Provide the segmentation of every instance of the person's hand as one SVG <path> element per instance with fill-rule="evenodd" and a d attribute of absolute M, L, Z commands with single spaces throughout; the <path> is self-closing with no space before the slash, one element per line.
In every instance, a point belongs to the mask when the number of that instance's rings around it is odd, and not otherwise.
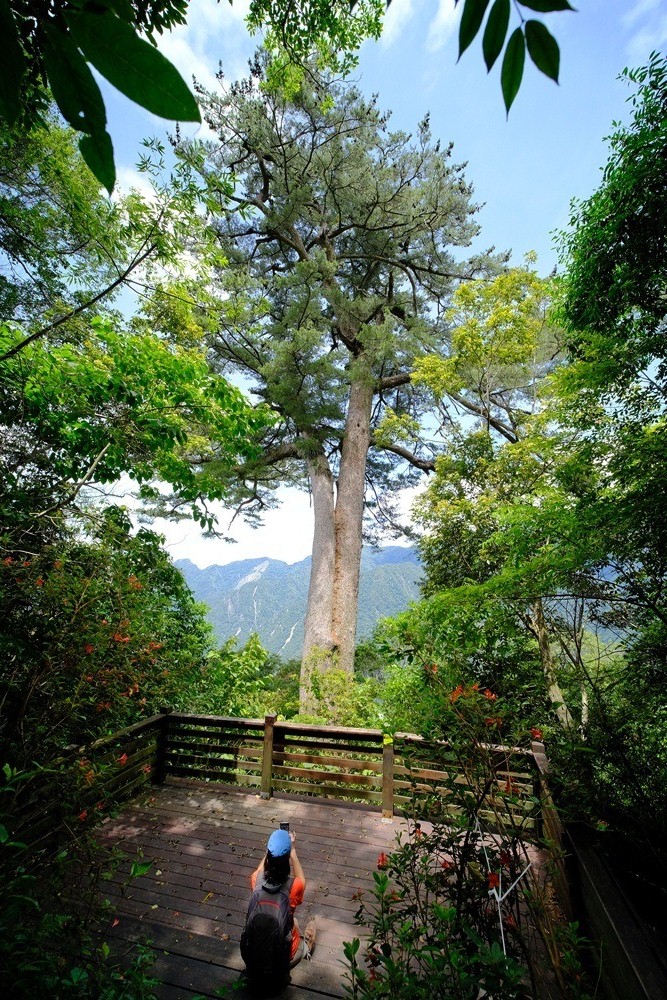
<path fill-rule="evenodd" d="M 289 831 L 289 834 L 292 844 L 293 847 L 296 839 L 295 832 L 291 831 Z"/>

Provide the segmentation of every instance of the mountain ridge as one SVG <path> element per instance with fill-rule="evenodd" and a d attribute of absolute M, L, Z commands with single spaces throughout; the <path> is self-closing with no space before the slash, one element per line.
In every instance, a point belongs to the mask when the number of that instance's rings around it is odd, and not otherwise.
<path fill-rule="evenodd" d="M 310 556 L 295 563 L 261 557 L 201 568 L 188 559 L 179 559 L 174 564 L 180 569 L 197 600 L 209 606 L 208 617 L 217 639 L 222 642 L 235 635 L 241 645 L 255 631 L 265 648 L 286 658 L 300 658 L 303 641 L 303 622 L 306 608 L 311 560 Z M 397 614 L 420 596 L 421 567 L 415 548 L 389 545 L 383 549 L 366 548 L 362 551 L 357 639 L 367 638 L 380 618 Z"/>

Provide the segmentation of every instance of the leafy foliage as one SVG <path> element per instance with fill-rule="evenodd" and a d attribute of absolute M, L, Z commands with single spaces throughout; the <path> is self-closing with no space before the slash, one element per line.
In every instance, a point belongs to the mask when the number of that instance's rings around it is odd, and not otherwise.
<path fill-rule="evenodd" d="M 32 127 L 39 118 L 48 85 L 65 120 L 82 135 L 78 148 L 94 176 L 111 192 L 116 181 L 112 142 L 106 130 L 106 113 L 102 95 L 89 67 L 89 63 L 131 100 L 162 117 L 184 121 L 200 121 L 196 100 L 176 69 L 155 47 L 153 33 L 183 22 L 187 4 L 181 0 L 147 3 L 95 3 L 72 6 L 64 2 L 46 6 L 38 2 L 21 3 L 3 0 L 0 9 L 9 56 L 3 63 L 0 90 L 0 115 L 11 128 L 17 124 Z M 146 41 L 138 32 L 146 33 L 151 41 Z"/>
<path fill-rule="evenodd" d="M 534 64 L 541 72 L 557 83 L 559 74 L 560 52 L 558 44 L 543 22 L 532 18 L 526 20 L 522 8 L 541 13 L 561 12 L 575 10 L 567 0 L 519 0 L 513 5 L 520 22 L 506 41 L 510 17 L 510 0 L 494 0 L 488 13 L 482 41 L 483 56 L 489 72 L 506 46 L 501 69 L 501 85 L 505 106 L 508 114 L 520 87 L 523 75 L 526 51 Z M 459 30 L 459 59 L 481 30 L 490 0 L 463 0 L 463 8 Z"/>
<path fill-rule="evenodd" d="M 348 970 L 346 992 L 353 998 L 389 997 L 410 1000 L 414 997 L 473 1000 L 481 988 L 501 997 L 539 996 L 545 975 L 557 983 L 564 997 L 587 997 L 579 949 L 572 947 L 572 935 L 550 892 L 550 873 L 533 871 L 526 845 L 529 838 L 519 806 L 521 794 L 507 762 L 499 768 L 510 772 L 505 782 L 496 769 L 499 764 L 487 742 L 490 728 L 500 726 L 512 746 L 524 741 L 528 734 L 506 728 L 503 709 L 476 685 L 458 686 L 450 692 L 440 718 L 448 740 L 437 752 L 430 749 L 427 766 L 445 773 L 424 798 L 424 776 L 416 777 L 421 758 L 415 750 L 413 785 L 420 785 L 421 799 L 416 792 L 406 810 L 411 822 L 407 836 L 399 835 L 397 848 L 390 855 L 380 854 L 371 893 L 361 897 L 357 920 L 369 934 L 362 951 L 359 938 L 344 944 Z M 536 933 L 545 944 L 550 963 L 543 963 L 544 950 L 534 947 Z"/>
<path fill-rule="evenodd" d="M 0 903 L 0 987 L 6 995 L 21 1000 L 29 1000 L 47 990 L 54 998 L 77 996 L 94 1000 L 151 1000 L 156 981 L 148 975 L 155 956 L 141 942 L 137 946 L 131 960 L 121 968 L 111 956 L 109 946 L 91 932 L 96 923 L 104 924 L 108 919 L 107 908 L 98 901 L 98 880 L 110 877 L 120 859 L 104 853 L 89 828 L 81 824 L 69 844 L 56 853 L 33 852 L 9 836 L 17 797 L 34 772 L 17 771 L 6 764 L 0 777 L 0 873 L 4 889 Z M 63 781 L 61 788 L 63 807 L 71 805 L 67 784 Z M 72 905 L 73 885 L 77 887 L 77 903 Z M 84 870 L 89 877 L 82 880 Z"/>

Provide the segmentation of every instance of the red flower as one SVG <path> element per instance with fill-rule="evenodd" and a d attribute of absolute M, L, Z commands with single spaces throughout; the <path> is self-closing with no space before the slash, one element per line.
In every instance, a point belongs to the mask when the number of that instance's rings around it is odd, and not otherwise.
<path fill-rule="evenodd" d="M 511 861 L 511 857 L 508 851 L 502 850 L 499 854 L 499 862 L 501 866 L 506 868 L 510 867 Z"/>
<path fill-rule="evenodd" d="M 148 764 L 145 764 L 142 769 L 144 773 L 151 773 L 152 769 L 152 765 Z"/>
<path fill-rule="evenodd" d="M 501 728 L 502 724 L 502 718 L 498 717 L 486 717 L 484 721 L 486 726 L 490 727 L 494 727 Z"/>
<path fill-rule="evenodd" d="M 42 577 L 38 577 L 35 582 L 36 587 L 43 587 L 44 583 L 44 579 Z"/>
<path fill-rule="evenodd" d="M 96 709 L 97 713 L 111 709 L 111 702 L 108 701 L 104 702 L 100 702 L 96 704 Z"/>
<path fill-rule="evenodd" d="M 446 858 L 440 861 L 440 865 L 443 870 L 450 870 L 454 868 L 454 865 L 452 861 Z"/>
<path fill-rule="evenodd" d="M 84 650 L 87 655 L 91 655 L 94 651 L 94 645 L 90 643 L 89 643 L 85 645 Z"/>
<path fill-rule="evenodd" d="M 117 760 L 117 763 L 121 766 L 125 766 L 128 760 L 128 756 L 127 753 L 123 753 Z"/>
<path fill-rule="evenodd" d="M 488 875 L 488 885 L 489 891 L 498 887 L 500 883 L 500 879 L 498 874 L 494 872 L 490 872 Z"/>
<path fill-rule="evenodd" d="M 533 740 L 540 741 L 542 740 L 543 734 L 541 729 L 533 726 L 530 730 L 530 734 Z"/>
<path fill-rule="evenodd" d="M 517 794 L 519 790 L 515 782 L 512 781 L 511 778 L 508 778 L 505 785 L 504 791 L 508 794 Z"/>
<path fill-rule="evenodd" d="M 13 557 L 9 556 L 3 559 L 3 563 L 6 567 L 7 566 L 11 565 L 14 561 Z"/>
<path fill-rule="evenodd" d="M 387 855 L 383 851 L 378 855 L 377 862 L 377 869 L 382 870 L 386 868 L 388 864 L 388 859 Z"/>
<path fill-rule="evenodd" d="M 493 693 L 490 689 L 487 688 L 484 692 L 484 695 L 487 700 L 491 701 L 495 701 L 497 698 L 497 694 Z"/>
<path fill-rule="evenodd" d="M 79 822 L 85 822 L 88 814 L 86 809 L 83 809 L 77 818 Z"/>

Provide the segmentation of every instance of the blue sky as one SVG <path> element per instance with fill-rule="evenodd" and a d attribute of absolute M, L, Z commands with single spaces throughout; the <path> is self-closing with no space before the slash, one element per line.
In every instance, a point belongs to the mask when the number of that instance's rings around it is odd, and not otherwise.
<path fill-rule="evenodd" d="M 479 245 L 512 250 L 514 263 L 520 263 L 526 250 L 538 251 L 538 270 L 547 274 L 558 262 L 552 235 L 567 226 L 571 198 L 586 198 L 598 185 L 607 154 L 604 138 L 611 131 L 612 121 L 627 118 L 628 87 L 616 78 L 625 66 L 642 66 L 652 50 L 664 51 L 667 44 L 667 2 L 663 0 L 580 0 L 577 13 L 555 13 L 544 17 L 561 47 L 560 86 L 548 80 L 527 62 L 522 86 L 507 120 L 499 85 L 499 64 L 487 76 L 478 39 L 456 64 L 459 11 L 452 0 L 393 0 L 381 40 L 364 44 L 355 77 L 365 94 L 378 93 L 380 107 L 392 110 L 392 126 L 410 132 L 429 111 L 434 138 L 454 142 L 454 161 L 468 163 L 466 174 L 475 187 L 475 199 L 484 205 L 478 216 L 482 229 Z M 161 39 L 160 47 L 189 81 L 192 76 L 213 87 L 219 62 L 229 80 L 245 74 L 248 58 L 255 46 L 243 23 L 246 3 L 209 0 L 192 0 L 187 24 Z M 160 524 L 175 558 L 188 557 L 200 565 L 265 555 L 291 562 L 303 558 L 310 550 L 310 522 L 307 495 L 288 493 L 280 511 L 270 515 L 265 527 L 257 530 L 233 526 L 238 545 L 200 539 L 195 529 Z M 136 182 L 135 167 L 143 137 L 166 135 L 170 126 L 105 87 L 120 184 Z"/>

